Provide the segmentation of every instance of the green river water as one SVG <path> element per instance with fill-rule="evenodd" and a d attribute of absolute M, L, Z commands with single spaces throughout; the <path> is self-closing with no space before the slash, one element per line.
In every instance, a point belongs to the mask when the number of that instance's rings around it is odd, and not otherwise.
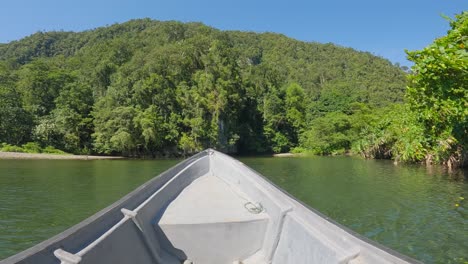
<path fill-rule="evenodd" d="M 395 166 L 392 162 L 360 159 L 348 157 L 316 157 L 292 158 L 244 157 L 241 161 L 266 176 L 272 181 L 299 199 L 346 226 L 397 251 L 427 263 L 468 263 L 468 191 L 467 172 L 449 174 L 439 167 L 427 167 L 416 165 Z M 117 200 L 146 181 L 175 164 L 179 160 L 102 160 L 96 161 L 0 160 L 0 260 L 46 239 L 70 227 Z"/>

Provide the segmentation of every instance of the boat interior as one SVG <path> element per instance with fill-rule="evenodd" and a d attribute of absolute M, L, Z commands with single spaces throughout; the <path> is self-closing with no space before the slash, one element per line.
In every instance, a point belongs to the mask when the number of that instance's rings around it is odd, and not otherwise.
<path fill-rule="evenodd" d="M 82 245 L 76 253 L 62 248 L 54 251 L 55 256 L 63 263 L 148 263 L 221 264 L 226 263 L 261 264 L 272 263 L 276 264 L 299 263 L 407 263 L 386 252 L 355 237 L 317 213 L 313 212 L 279 189 L 240 162 L 216 151 L 209 150 L 168 175 L 155 190 L 146 189 L 146 199 L 132 208 L 120 208 L 122 218 L 96 237 Z"/>

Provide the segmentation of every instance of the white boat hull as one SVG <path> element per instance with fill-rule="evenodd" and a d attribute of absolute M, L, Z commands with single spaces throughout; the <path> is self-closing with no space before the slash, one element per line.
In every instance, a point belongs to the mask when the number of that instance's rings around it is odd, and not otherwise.
<path fill-rule="evenodd" d="M 1 264 L 14 263 L 160 263 L 226 264 L 239 263 L 249 264 L 354 263 L 416 263 L 418 262 L 372 242 L 343 227 L 303 204 L 240 162 L 222 153 L 208 149 L 180 163 L 100 212 L 68 230 L 25 251 L 0 262 Z"/>

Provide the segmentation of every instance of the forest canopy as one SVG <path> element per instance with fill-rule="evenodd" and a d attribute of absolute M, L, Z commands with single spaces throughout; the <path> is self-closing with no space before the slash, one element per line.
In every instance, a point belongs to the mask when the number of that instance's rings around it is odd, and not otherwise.
<path fill-rule="evenodd" d="M 387 158 L 415 161 L 424 159 L 431 145 L 426 138 L 429 110 L 424 110 L 424 99 L 417 87 L 426 86 L 417 74 L 412 74 L 410 87 L 405 99 L 407 72 L 387 60 L 368 53 L 329 44 L 301 42 L 279 34 L 232 31 L 222 31 L 197 23 L 164 22 L 147 19 L 140 19 L 82 32 L 39 32 L 23 39 L 0 45 L 0 141 L 5 145 L 20 145 L 33 142 L 43 149 L 48 146 L 73 153 L 90 153 L 135 156 L 152 156 L 190 154 L 208 147 L 241 154 L 298 151 L 305 151 L 319 154 L 360 153 L 366 157 Z M 409 55 L 418 68 L 420 55 L 415 52 Z M 463 94 L 457 89 L 445 96 L 449 99 Z M 441 127 L 431 132 L 434 138 L 448 128 Z M 461 121 L 462 114 L 449 119 L 456 123 Z M 462 69 L 460 84 L 467 83 Z M 460 142 L 463 138 L 454 136 L 446 138 Z M 402 129 L 410 136 L 401 138 Z M 442 117 L 438 117 L 441 123 L 449 126 Z M 412 108 L 405 104 L 405 100 L 411 101 Z M 447 46 L 444 52 L 448 53 L 453 49 Z M 456 133 L 465 133 L 459 127 Z"/>
<path fill-rule="evenodd" d="M 360 52 L 331 44 L 305 43 L 277 34 L 217 30 L 199 23 L 164 22 L 142 19 L 83 32 L 39 32 L 23 39 L 0 46 L 0 142 L 17 145 L 33 141 L 44 147 L 50 146 L 74 153 L 88 153 L 138 155 L 160 155 L 166 153 L 192 153 L 208 147 L 239 153 L 284 152 L 299 146 L 301 138 L 314 122 L 330 113 L 340 112 L 346 115 L 356 104 L 371 108 L 379 108 L 403 101 L 405 86 L 405 73 L 387 60 L 365 52 Z"/>

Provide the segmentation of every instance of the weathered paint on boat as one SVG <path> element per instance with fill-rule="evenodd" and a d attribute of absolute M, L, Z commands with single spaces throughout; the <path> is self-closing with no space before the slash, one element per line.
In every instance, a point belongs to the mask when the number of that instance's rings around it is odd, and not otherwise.
<path fill-rule="evenodd" d="M 209 149 L 185 160 L 144 184 L 118 201 L 75 226 L 33 247 L 0 262 L 1 264 L 20 263 L 61 263 L 65 264 L 80 263 L 183 263 L 206 264 L 240 263 L 249 264 L 270 263 L 279 264 L 320 263 L 417 263 L 419 262 L 386 248 L 355 233 L 329 219 L 315 210 L 306 206 L 240 162 L 222 153 Z"/>

